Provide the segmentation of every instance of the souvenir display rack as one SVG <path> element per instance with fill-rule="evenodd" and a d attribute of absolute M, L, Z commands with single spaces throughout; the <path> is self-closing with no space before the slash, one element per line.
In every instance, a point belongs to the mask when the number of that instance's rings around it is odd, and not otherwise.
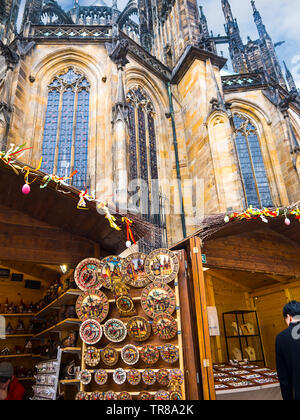
<path fill-rule="evenodd" d="M 229 393 L 234 390 L 239 391 L 252 390 L 275 386 L 279 386 L 277 372 L 271 369 L 264 367 L 246 361 L 244 362 L 237 362 L 230 364 L 214 364 L 214 376 L 216 393 L 219 394 Z"/>
<path fill-rule="evenodd" d="M 252 310 L 240 310 L 238 311 L 232 311 L 223 313 L 223 322 L 225 335 L 226 349 L 227 353 L 228 361 L 234 358 L 230 357 L 229 350 L 229 340 L 238 340 L 239 345 L 240 359 L 243 360 L 248 358 L 245 352 L 245 345 L 248 347 L 251 340 L 262 357 L 256 358 L 250 361 L 256 363 L 261 362 L 265 365 L 265 358 L 261 335 L 257 313 L 256 311 Z M 228 319 L 230 321 L 234 320 L 235 330 L 236 330 L 235 334 L 228 334 Z M 247 331 L 247 317 L 256 322 L 252 325 L 253 331 Z"/>
<path fill-rule="evenodd" d="M 178 285 L 178 261 L 175 254 L 167 250 L 155 250 L 156 256 L 160 256 L 165 252 L 171 257 L 166 257 L 169 263 L 174 262 L 173 270 L 169 270 L 169 278 L 162 283 L 159 278 L 151 278 L 143 276 L 144 280 L 137 284 L 126 278 L 127 290 L 124 291 L 125 272 L 119 273 L 119 278 L 114 281 L 121 290 L 119 297 L 116 287 L 114 292 L 107 287 L 101 287 L 100 292 L 104 293 L 109 304 L 109 309 L 104 304 L 106 313 L 100 324 L 103 331 L 105 325 L 110 324 L 110 320 L 116 320 L 112 323 L 117 327 L 120 320 L 126 327 L 132 323 L 136 330 L 135 317 L 140 317 L 147 320 L 150 325 L 151 334 L 145 332 L 145 324 L 141 323 L 145 340 L 140 341 L 127 331 L 126 337 L 119 342 L 114 342 L 112 337 L 109 338 L 109 333 L 103 333 L 101 338 L 97 343 L 87 344 L 83 333 L 80 389 L 75 399 L 138 399 L 143 396 L 149 399 L 186 399 L 184 371 L 183 348 L 181 329 L 181 316 Z M 148 300 L 144 297 L 147 291 L 151 291 L 160 287 L 169 291 L 167 299 L 169 305 L 171 298 L 175 311 L 170 310 L 170 314 L 163 318 L 161 326 L 167 323 L 167 339 L 160 338 L 154 326 L 158 321 L 150 316 L 152 310 L 146 311 Z M 122 356 L 122 349 L 131 344 L 139 353 L 139 358 L 137 362 L 128 364 Z M 78 308 L 79 314 L 83 316 L 82 329 L 85 323 L 84 312 L 80 308 L 81 302 L 88 302 L 89 294 L 92 300 L 97 297 L 97 290 L 93 289 L 82 291 L 82 296 L 79 300 Z M 173 346 L 177 355 L 175 363 L 170 363 L 161 357 L 160 351 L 167 344 Z M 114 349 L 118 355 L 118 361 L 112 366 L 108 366 L 104 359 L 108 347 Z M 127 305 L 131 298 L 135 310 L 130 313 L 122 313 L 122 307 L 115 305 L 120 297 L 124 297 Z M 152 346 L 157 350 L 153 352 L 154 359 L 141 357 L 142 350 L 146 346 Z M 94 363 L 92 367 L 90 361 L 87 365 L 85 355 L 92 347 L 98 355 Z M 143 254 L 132 254 L 132 258 L 141 258 L 144 266 L 138 268 L 147 271 L 147 256 Z M 105 379 L 103 385 L 96 384 L 95 373 L 100 370 Z M 149 382 L 145 375 L 146 384 L 142 377 L 143 372 L 150 373 L 154 379 Z M 173 378 L 172 372 L 179 381 L 169 380 L 168 377 Z M 127 263 L 123 260 L 120 260 L 120 267 Z M 120 377 L 116 376 L 120 371 Z M 101 277 L 101 270 L 102 265 L 99 272 Z M 130 257 L 125 258 L 129 261 Z"/>
<path fill-rule="evenodd" d="M 59 347 L 57 350 L 57 358 L 41 362 L 36 365 L 36 373 L 35 377 L 36 379 L 36 383 L 33 387 L 34 395 L 32 400 L 56 400 L 58 387 L 59 378 L 61 362 L 62 355 L 62 351 Z"/>

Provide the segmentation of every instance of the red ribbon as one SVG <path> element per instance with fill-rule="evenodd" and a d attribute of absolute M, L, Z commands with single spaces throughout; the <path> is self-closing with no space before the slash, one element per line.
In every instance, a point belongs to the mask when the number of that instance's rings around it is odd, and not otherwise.
<path fill-rule="evenodd" d="M 131 238 L 131 242 L 132 240 L 133 244 L 136 244 L 136 242 L 133 236 L 132 229 L 131 231 L 131 226 L 133 223 L 134 222 L 126 217 L 123 217 L 121 221 L 126 223 L 127 233 L 127 240 L 128 242 Z"/>

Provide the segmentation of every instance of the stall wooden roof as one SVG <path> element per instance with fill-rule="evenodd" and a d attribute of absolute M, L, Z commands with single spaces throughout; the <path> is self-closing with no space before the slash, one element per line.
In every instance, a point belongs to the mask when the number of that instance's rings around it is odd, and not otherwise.
<path fill-rule="evenodd" d="M 300 223 L 291 215 L 291 226 L 286 226 L 284 222 L 285 216 L 280 216 L 273 219 L 268 217 L 268 224 L 264 223 L 261 219 L 243 220 L 235 219 L 227 223 L 224 220 L 224 214 L 206 216 L 199 230 L 189 237 L 171 247 L 173 250 L 185 248 L 191 237 L 198 236 L 202 242 L 202 253 L 206 254 L 207 262 L 206 266 L 210 268 L 237 270 L 283 276 L 287 278 L 296 278 L 300 277 Z"/>
<path fill-rule="evenodd" d="M 98 214 L 96 207 L 96 202 L 87 202 L 88 210 L 77 210 L 77 204 L 79 200 L 79 190 L 71 186 L 61 185 L 57 188 L 57 183 L 51 181 L 46 188 L 41 189 L 42 179 L 46 174 L 40 171 L 37 172 L 37 180 L 31 186 L 31 191 L 29 195 L 22 194 L 21 190 L 24 183 L 24 174 L 16 175 L 10 167 L 0 160 L 0 192 L 1 196 L 0 211 L 0 258 L 9 260 L 14 258 L 18 249 L 22 246 L 26 248 L 29 236 L 44 244 L 43 249 L 32 251 L 29 244 L 27 261 L 38 261 L 43 264 L 64 262 L 74 264 L 84 256 L 88 257 L 94 254 L 95 245 L 97 245 L 101 257 L 111 254 L 117 255 L 126 249 L 126 225 L 121 221 L 123 214 L 116 214 L 117 224 L 122 227 L 121 232 L 111 228 L 104 214 Z M 132 228 L 136 240 L 147 236 L 155 230 L 153 225 L 142 220 L 132 214 L 125 215 L 134 221 Z M 51 247 L 54 260 L 49 259 L 47 252 Z M 65 248 L 65 256 L 61 248 Z M 57 247 L 57 255 L 54 254 Z M 17 164 L 23 167 L 22 163 Z"/>

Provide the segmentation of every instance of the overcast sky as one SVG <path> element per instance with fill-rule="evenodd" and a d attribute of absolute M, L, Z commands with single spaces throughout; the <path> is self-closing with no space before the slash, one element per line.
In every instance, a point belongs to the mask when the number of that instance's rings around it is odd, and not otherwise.
<path fill-rule="evenodd" d="M 300 0 L 256 0 L 256 5 L 262 16 L 267 29 L 274 42 L 283 41 L 287 42 L 276 49 L 280 62 L 285 61 L 292 72 L 299 89 L 300 87 Z M 246 42 L 248 34 L 253 39 L 257 39 L 258 35 L 256 29 L 253 19 L 251 3 L 250 0 L 230 0 L 234 17 L 237 17 L 243 40 Z M 198 0 L 200 4 L 204 6 L 204 11 L 207 17 L 210 29 L 216 34 L 224 34 L 224 18 L 221 6 L 221 0 Z M 67 10 L 73 6 L 73 0 L 58 0 L 58 2 L 63 8 Z M 96 0 L 80 0 L 80 5 L 92 5 Z M 117 0 L 120 11 L 125 7 L 127 0 Z M 224 55 L 229 56 L 225 46 L 220 48 L 224 50 Z M 111 5 L 111 0 L 104 0 L 109 5 Z"/>

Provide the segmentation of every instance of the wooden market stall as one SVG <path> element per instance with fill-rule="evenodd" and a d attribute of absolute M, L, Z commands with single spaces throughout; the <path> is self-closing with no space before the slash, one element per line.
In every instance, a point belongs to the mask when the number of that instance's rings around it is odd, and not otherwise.
<path fill-rule="evenodd" d="M 74 270 L 80 262 L 88 258 L 103 259 L 108 256 L 118 257 L 126 248 L 126 225 L 120 231 L 112 229 L 105 215 L 97 211 L 95 202 L 86 200 L 86 209 L 77 209 L 80 191 L 66 184 L 51 180 L 45 187 L 45 174 L 37 170 L 28 180 L 35 180 L 28 195 L 24 195 L 21 191 L 24 184 L 24 166 L 18 161 L 19 175 L 0 160 L 0 191 L 2 199 L 0 207 L 0 320 L 5 322 L 5 336 L 0 330 L 0 361 L 7 360 L 13 364 L 17 375 L 24 383 L 28 396 L 32 396 L 32 386 L 35 382 L 35 396 L 46 384 L 41 382 L 46 377 L 51 380 L 59 395 L 66 399 L 74 399 L 80 390 L 90 397 L 93 392 L 114 391 L 119 395 L 128 389 L 128 384 L 120 388 L 112 380 L 114 369 L 126 367 L 120 357 L 120 364 L 108 369 L 101 361 L 99 366 L 108 372 L 110 378 L 106 389 L 97 387 L 94 382 L 86 388 L 79 373 L 87 368 L 84 358 L 87 348 L 78 335 L 82 322 L 75 307 L 77 300 L 82 294 L 74 280 Z M 196 320 L 201 318 L 198 306 L 205 291 L 199 289 L 199 277 L 202 273 L 201 261 L 193 260 L 193 271 L 188 268 L 186 251 L 177 251 L 179 269 L 177 275 L 168 285 L 169 294 L 174 297 L 174 319 L 177 325 L 177 335 L 168 341 L 178 350 L 179 357 L 172 366 L 161 357 L 152 370 L 157 374 L 160 370 L 182 372 L 183 383 L 176 395 L 184 400 L 214 399 L 214 387 L 208 391 L 202 385 L 212 381 L 204 370 L 201 374 L 199 350 L 205 356 L 207 348 L 202 339 L 209 340 L 207 333 L 203 334 Z M 133 222 L 132 228 L 136 240 L 155 234 L 155 227 L 132 215 L 127 215 Z M 152 387 L 141 384 L 129 387 L 130 394 L 135 400 L 145 389 L 153 397 L 162 387 L 158 382 Z M 142 289 L 129 288 L 136 310 L 136 315 L 145 317 L 141 296 Z M 110 306 L 108 319 L 120 319 L 115 304 L 115 295 L 105 290 Z M 151 333 L 147 343 L 161 350 L 164 342 Z M 122 345 L 117 346 L 119 354 L 123 345 L 132 344 L 129 334 Z M 137 370 L 144 372 L 147 368 L 140 359 Z M 116 214 L 116 223 L 122 227 L 122 214 Z M 56 369 L 56 363 L 60 368 L 47 377 L 49 369 Z M 104 342 L 104 337 L 99 348 L 102 353 Z M 122 321 L 126 324 L 131 320 L 125 317 Z M 38 371 L 37 380 L 32 376 Z M 204 357 L 209 360 L 209 355 Z"/>
<path fill-rule="evenodd" d="M 279 386 L 276 382 L 275 341 L 277 334 L 286 328 L 282 314 L 283 307 L 289 300 L 300 300 L 300 224 L 293 215 L 290 219 L 291 223 L 286 220 L 283 209 L 278 217 L 268 218 L 268 223 L 262 221 L 260 217 L 249 220 L 234 219 L 226 223 L 223 215 L 211 216 L 205 218 L 199 231 L 193 236 L 172 247 L 173 250 L 185 249 L 191 259 L 195 257 L 195 241 L 197 242 L 196 255 L 202 255 L 203 262 L 202 287 L 202 310 L 204 314 L 204 329 L 210 329 L 210 339 L 206 347 L 209 357 L 204 355 L 201 361 L 202 369 L 209 358 L 208 377 L 213 378 L 213 383 L 207 382 L 207 391 L 215 385 L 217 399 L 280 399 Z M 226 382 L 222 382 L 222 376 L 229 371 L 228 362 L 234 359 L 249 359 L 255 371 L 250 370 L 244 378 L 259 378 L 257 382 L 269 384 L 263 387 L 252 385 L 242 393 L 232 387 L 227 387 Z M 274 383 L 263 376 L 265 373 L 273 378 Z M 241 330 L 248 324 L 252 331 Z M 240 372 L 244 368 L 239 366 Z M 269 392 L 264 391 L 269 387 Z"/>

